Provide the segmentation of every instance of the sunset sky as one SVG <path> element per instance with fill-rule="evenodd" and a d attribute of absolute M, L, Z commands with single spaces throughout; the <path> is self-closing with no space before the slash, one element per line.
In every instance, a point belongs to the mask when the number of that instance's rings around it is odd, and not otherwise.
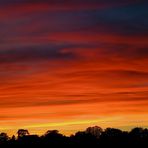
<path fill-rule="evenodd" d="M 42 134 L 48 129 L 56 129 L 65 134 L 70 134 L 76 131 L 84 129 L 89 126 L 97 125 L 104 128 L 109 127 L 114 127 L 126 130 L 136 126 L 148 127 L 148 0 L 12 0 L 0 0 L 0 132 L 4 131 L 10 134 L 15 134 L 18 128 L 23 128 L 27 129 L 32 133 Z"/>

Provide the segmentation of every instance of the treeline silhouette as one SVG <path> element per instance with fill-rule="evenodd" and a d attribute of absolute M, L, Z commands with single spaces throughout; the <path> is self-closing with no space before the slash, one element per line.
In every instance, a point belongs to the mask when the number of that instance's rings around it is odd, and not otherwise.
<path fill-rule="evenodd" d="M 98 147 L 96 148 L 113 147 L 119 147 L 117 148 L 126 147 L 137 147 L 141 148 L 144 147 L 148 147 L 148 129 L 141 128 L 137 127 L 127 132 L 128 131 L 123 131 L 119 129 L 113 128 L 106 128 L 104 131 L 101 127 L 96 126 L 92 127 L 88 127 L 85 131 L 79 131 L 74 134 L 75 135 L 67 136 L 63 135 L 56 130 L 51 130 L 47 131 L 43 136 L 33 135 L 29 134 L 29 131 L 25 129 L 19 129 L 16 136 L 9 137 L 6 133 L 0 133 L 0 148 L 3 147 L 25 147 L 29 146 L 34 147 L 47 147 L 51 148 L 58 147 L 68 148 L 77 147 L 89 147 L 93 148 Z"/>

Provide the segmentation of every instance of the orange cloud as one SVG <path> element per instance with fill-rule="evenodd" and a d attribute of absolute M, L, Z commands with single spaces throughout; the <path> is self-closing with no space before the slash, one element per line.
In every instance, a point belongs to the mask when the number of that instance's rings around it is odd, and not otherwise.
<path fill-rule="evenodd" d="M 148 70 L 147 66 L 148 62 L 148 53 L 147 49 L 148 45 L 148 39 L 146 27 L 147 22 L 142 21 L 140 17 L 137 19 L 138 16 L 144 17 L 143 13 L 145 6 L 137 5 L 134 1 L 130 1 L 133 5 L 128 5 L 129 1 L 115 3 L 105 2 L 99 3 L 96 1 L 90 2 L 89 0 L 84 6 L 83 3 L 73 1 L 60 4 L 52 2 L 53 3 L 21 3 L 13 5 L 3 4 L 5 7 L 0 10 L 0 19 L 2 23 L 0 29 L 2 37 L 0 47 L 0 129 L 11 133 L 15 131 L 19 128 L 28 128 L 33 132 L 41 133 L 49 128 L 57 128 L 67 134 L 84 128 L 96 124 L 105 127 L 110 126 L 119 127 L 124 129 L 128 129 L 134 126 L 148 126 L 148 121 L 146 118 L 148 114 Z M 140 7 L 140 12 L 135 11 L 135 6 Z M 133 13 L 128 14 L 130 7 Z M 116 10 L 111 8 L 116 6 Z"/>

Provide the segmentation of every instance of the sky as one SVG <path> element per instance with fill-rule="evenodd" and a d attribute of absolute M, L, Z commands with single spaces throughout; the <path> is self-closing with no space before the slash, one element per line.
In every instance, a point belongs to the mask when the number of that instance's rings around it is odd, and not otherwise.
<path fill-rule="evenodd" d="M 148 127 L 148 18 L 148 2 L 144 0 L 61 0 L 0 0 L 0 130 L 11 134 L 15 134 L 18 128 L 28 129 L 32 133 L 42 134 L 48 129 L 56 129 L 67 135 L 83 129 L 89 126 L 97 125 L 104 128 L 109 127 L 114 127 L 128 130 L 136 126 L 144 127 Z"/>

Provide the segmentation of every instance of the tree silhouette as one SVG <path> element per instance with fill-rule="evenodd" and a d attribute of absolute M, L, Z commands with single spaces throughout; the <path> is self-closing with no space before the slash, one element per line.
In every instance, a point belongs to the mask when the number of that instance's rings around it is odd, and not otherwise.
<path fill-rule="evenodd" d="M 130 133 L 131 135 L 136 136 L 142 136 L 142 135 L 144 131 L 144 129 L 140 127 L 135 127 L 137 128 L 132 129 Z"/>
<path fill-rule="evenodd" d="M 0 136 L 0 147 L 17 147 L 37 147 L 41 148 L 46 147 L 52 147 L 50 148 L 59 147 L 69 148 L 84 147 L 100 148 L 109 147 L 119 148 L 126 147 L 134 147 L 147 148 L 148 146 L 148 129 L 141 128 L 137 127 L 128 132 L 129 131 L 124 131 L 114 128 L 106 128 L 104 131 L 101 127 L 96 126 L 92 127 L 88 127 L 86 130 L 77 132 L 69 137 L 63 135 L 57 130 L 49 130 L 43 135 L 42 136 L 32 135 L 29 134 L 28 130 L 24 129 L 19 129 L 17 133 L 18 133 L 18 138 L 15 138 L 15 136 L 10 137 L 6 134 L 8 133 L 1 133 Z"/>
<path fill-rule="evenodd" d="M 123 146 L 125 142 L 122 140 L 124 140 L 123 136 L 123 132 L 121 130 L 113 128 L 106 128 L 104 132 L 101 134 L 100 138 L 101 144 L 105 146 L 106 147 L 112 146 L 113 147 L 121 147 L 122 144 Z"/>
<path fill-rule="evenodd" d="M 45 134 L 45 136 L 54 135 L 58 135 L 59 133 L 59 131 L 57 130 L 48 130 Z"/>
<path fill-rule="evenodd" d="M 13 135 L 11 139 L 13 141 L 17 140 L 16 139 L 15 135 Z"/>
<path fill-rule="evenodd" d="M 58 130 L 49 130 L 40 138 L 42 138 L 42 142 L 46 145 L 49 145 L 53 147 L 53 146 L 57 146 L 56 147 L 60 145 L 64 145 L 66 137 L 61 134 L 60 134 Z"/>
<path fill-rule="evenodd" d="M 93 126 L 95 127 L 88 127 L 85 132 L 94 136 L 97 138 L 99 138 L 103 131 L 103 129 L 102 128 L 98 126 Z"/>
<path fill-rule="evenodd" d="M 1 143 L 5 142 L 9 140 L 9 135 L 8 137 L 7 133 L 0 133 L 0 143 Z"/>
<path fill-rule="evenodd" d="M 28 130 L 24 129 L 19 129 L 17 133 L 18 134 L 18 138 L 19 138 L 29 135 L 29 134 Z"/>

